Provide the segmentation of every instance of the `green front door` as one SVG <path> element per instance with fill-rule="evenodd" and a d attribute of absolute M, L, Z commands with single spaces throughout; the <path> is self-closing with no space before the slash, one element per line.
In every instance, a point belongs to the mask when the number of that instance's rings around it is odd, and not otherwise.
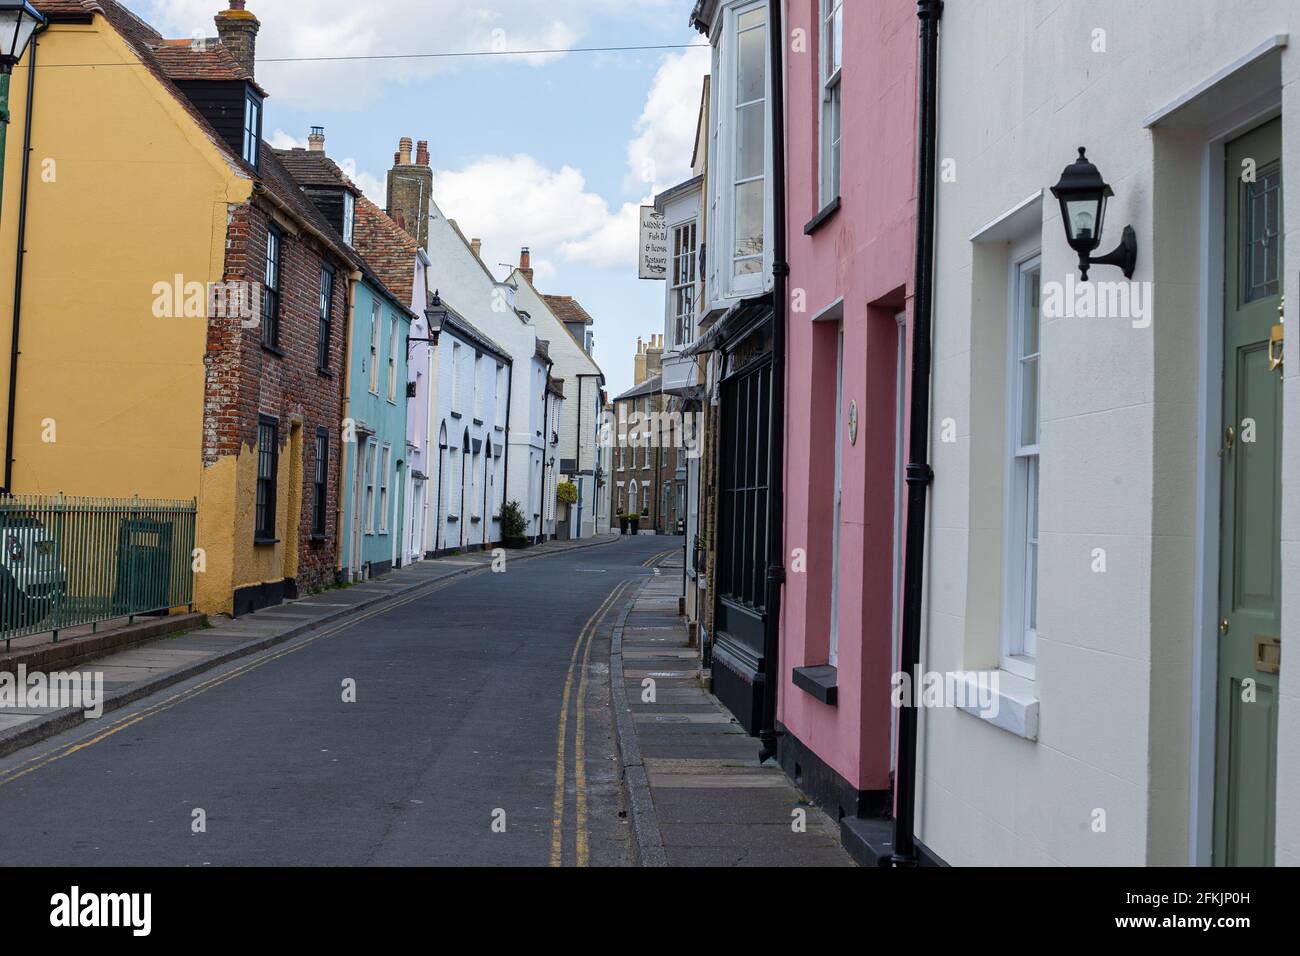
<path fill-rule="evenodd" d="M 1280 318 L 1283 288 L 1281 125 L 1276 119 L 1227 145 L 1225 290 L 1221 518 L 1216 737 L 1214 862 L 1220 865 L 1272 865 L 1274 855 L 1280 602 L 1280 549 L 1282 398 L 1281 369 L 1270 368 L 1270 334 Z"/>

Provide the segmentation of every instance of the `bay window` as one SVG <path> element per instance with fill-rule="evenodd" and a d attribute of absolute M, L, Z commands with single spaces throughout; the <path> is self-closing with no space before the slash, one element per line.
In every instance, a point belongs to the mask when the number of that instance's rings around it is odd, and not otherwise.
<path fill-rule="evenodd" d="M 672 263 L 670 297 L 672 305 L 673 329 L 673 345 L 679 348 L 690 344 L 693 337 L 695 311 L 697 236 L 697 224 L 693 221 L 674 228 L 672 240 Z"/>

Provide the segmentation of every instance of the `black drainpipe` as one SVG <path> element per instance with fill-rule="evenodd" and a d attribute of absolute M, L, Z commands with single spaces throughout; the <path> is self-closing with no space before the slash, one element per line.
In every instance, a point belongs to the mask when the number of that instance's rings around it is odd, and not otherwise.
<path fill-rule="evenodd" d="M 900 670 L 914 679 L 913 696 L 918 690 L 915 679 L 919 665 L 927 499 L 933 476 L 929 455 L 932 298 L 933 279 L 937 136 L 937 45 L 944 0 L 918 0 L 917 13 L 920 24 L 920 62 L 917 239 L 914 285 L 913 346 L 910 389 L 909 461 L 906 471 L 907 504 Z M 892 864 L 896 866 L 917 866 L 915 830 L 916 767 L 918 710 L 910 700 L 900 707 L 895 782 L 895 809 Z"/>
<path fill-rule="evenodd" d="M 503 507 L 510 500 L 508 479 L 510 462 L 510 436 L 513 384 L 513 355 L 507 366 L 507 386 L 506 397 L 507 409 L 505 421 L 505 459 L 502 478 L 503 484 L 501 495 Z M 502 521 L 499 529 L 502 536 L 502 542 L 504 547 L 504 526 Z"/>
<path fill-rule="evenodd" d="M 26 213 L 28 204 L 33 103 L 39 33 L 44 29 L 43 25 L 37 27 L 37 35 L 32 37 L 28 73 L 22 155 L 22 166 L 13 305 L 6 433 L 6 452 L 4 468 L 4 494 L 12 493 L 12 476 L 14 457 L 15 418 L 22 292 L 25 249 Z"/>
<path fill-rule="evenodd" d="M 771 57 L 773 180 L 773 318 L 769 432 L 770 468 L 767 587 L 764 647 L 763 715 L 759 737 L 761 744 L 759 763 L 776 756 L 778 733 L 776 729 L 778 690 L 780 675 L 779 647 L 780 602 L 784 578 L 783 510 L 785 346 L 786 301 L 789 269 L 786 257 L 786 242 L 783 71 L 783 31 L 780 0 L 769 0 L 769 40 Z"/>

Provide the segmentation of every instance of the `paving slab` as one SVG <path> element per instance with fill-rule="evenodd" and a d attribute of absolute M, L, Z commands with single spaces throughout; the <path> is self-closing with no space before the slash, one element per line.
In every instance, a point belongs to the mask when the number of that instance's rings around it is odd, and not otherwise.
<path fill-rule="evenodd" d="M 644 866 L 852 866 L 852 860 L 840 845 L 838 823 L 810 801 L 777 766 L 758 766 L 759 745 L 709 691 L 697 648 L 691 647 L 686 622 L 676 614 L 682 587 L 679 562 L 677 574 L 666 573 L 647 581 L 616 624 L 611 650 L 611 668 L 618 742 L 639 858 Z M 642 680 L 655 680 L 655 702 L 642 701 Z"/>

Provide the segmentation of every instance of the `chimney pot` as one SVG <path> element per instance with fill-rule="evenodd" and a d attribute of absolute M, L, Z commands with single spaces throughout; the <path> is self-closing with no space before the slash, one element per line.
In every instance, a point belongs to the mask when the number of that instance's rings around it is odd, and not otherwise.
<path fill-rule="evenodd" d="M 429 154 L 427 141 L 422 140 L 417 142 L 416 160 L 416 164 L 422 166 L 429 166 Z"/>
<path fill-rule="evenodd" d="M 411 137 L 402 137 L 399 144 L 399 165 L 411 165 L 412 142 Z"/>
<path fill-rule="evenodd" d="M 531 286 L 533 282 L 534 271 L 531 266 L 531 260 L 529 247 L 523 247 L 521 250 L 519 264 L 519 270 Z"/>
<path fill-rule="evenodd" d="M 470 244 L 471 249 L 476 258 L 481 258 L 481 239 L 477 238 L 472 238 Z"/>
<path fill-rule="evenodd" d="M 325 143 L 324 128 L 319 126 L 313 126 L 308 137 L 308 149 L 311 151 L 324 152 L 325 148 Z"/>

